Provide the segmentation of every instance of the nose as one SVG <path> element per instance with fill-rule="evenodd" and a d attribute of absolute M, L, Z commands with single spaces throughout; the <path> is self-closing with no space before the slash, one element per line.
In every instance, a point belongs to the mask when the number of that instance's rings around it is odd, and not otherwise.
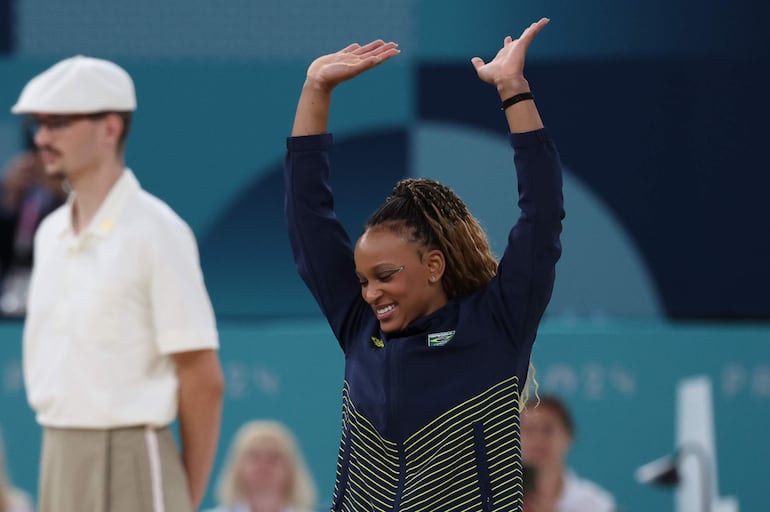
<path fill-rule="evenodd" d="M 34 141 L 37 147 L 41 147 L 47 144 L 50 140 L 50 135 L 48 129 L 42 124 L 35 128 L 34 129 Z"/>
<path fill-rule="evenodd" d="M 371 284 L 369 284 L 362 289 L 362 291 L 364 300 L 368 303 L 373 304 L 382 296 L 382 292 L 380 288 Z"/>

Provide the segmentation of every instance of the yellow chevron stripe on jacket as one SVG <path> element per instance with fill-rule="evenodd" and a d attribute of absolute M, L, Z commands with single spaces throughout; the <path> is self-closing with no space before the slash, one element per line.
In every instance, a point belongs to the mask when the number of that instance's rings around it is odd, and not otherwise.
<path fill-rule="evenodd" d="M 334 497 L 336 509 L 348 512 L 376 511 L 423 512 L 437 512 L 484 511 L 507 512 L 520 509 L 523 487 L 519 433 L 519 402 L 518 377 L 512 376 L 445 412 L 408 437 L 402 445 L 404 478 L 400 503 L 396 503 L 401 469 L 398 443 L 382 437 L 369 420 L 358 412 L 351 400 L 347 381 L 343 390 L 343 433 L 340 448 Z"/>

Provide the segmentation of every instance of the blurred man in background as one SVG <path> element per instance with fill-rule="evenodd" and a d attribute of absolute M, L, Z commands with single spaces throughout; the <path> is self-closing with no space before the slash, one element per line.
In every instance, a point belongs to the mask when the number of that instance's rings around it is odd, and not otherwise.
<path fill-rule="evenodd" d="M 197 508 L 205 492 L 218 439 L 223 383 L 217 352 L 218 340 L 213 312 L 200 269 L 196 242 L 190 229 L 166 204 L 142 190 L 134 174 L 124 166 L 125 143 L 136 102 L 133 82 L 124 69 L 108 61 L 78 56 L 60 62 L 29 81 L 11 112 L 26 115 L 36 124 L 34 140 L 48 175 L 63 177 L 72 191 L 67 203 L 45 219 L 35 235 L 35 255 L 24 335 L 23 367 L 28 399 L 44 429 L 39 496 L 40 512 L 192 511 Z M 183 457 L 179 456 L 168 425 L 179 415 Z"/>
<path fill-rule="evenodd" d="M 47 175 L 37 151 L 30 148 L 9 161 L 2 173 L 0 184 L 0 316 L 24 316 L 29 282 L 32 267 L 34 234 L 43 218 L 60 206 L 67 199 L 60 181 Z"/>

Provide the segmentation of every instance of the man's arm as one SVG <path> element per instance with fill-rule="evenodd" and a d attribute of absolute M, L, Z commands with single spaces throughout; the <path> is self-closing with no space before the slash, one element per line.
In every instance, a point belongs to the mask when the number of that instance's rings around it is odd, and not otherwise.
<path fill-rule="evenodd" d="M 172 354 L 179 382 L 179 408 L 178 413 L 182 446 L 182 457 L 188 482 L 193 509 L 197 510 L 205 494 L 215 456 L 219 434 L 224 388 L 224 381 L 217 352 L 213 350 L 198 350 Z"/>

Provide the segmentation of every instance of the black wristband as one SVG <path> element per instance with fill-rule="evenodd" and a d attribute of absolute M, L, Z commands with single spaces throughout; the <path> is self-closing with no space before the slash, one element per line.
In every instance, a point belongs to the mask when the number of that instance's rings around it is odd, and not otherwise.
<path fill-rule="evenodd" d="M 519 102 L 527 100 L 534 100 L 534 95 L 530 92 L 525 92 L 513 96 L 503 101 L 502 104 L 501 110 L 505 110 L 509 107 Z"/>

